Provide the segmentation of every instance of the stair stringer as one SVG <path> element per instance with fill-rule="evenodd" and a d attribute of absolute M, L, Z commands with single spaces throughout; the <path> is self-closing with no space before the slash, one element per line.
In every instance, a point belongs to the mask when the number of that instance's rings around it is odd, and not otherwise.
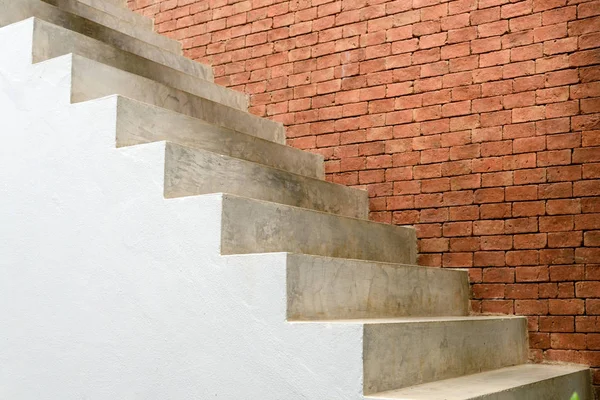
<path fill-rule="evenodd" d="M 163 196 L 165 144 L 160 142 L 116 149 L 115 145 L 117 97 L 70 105 L 70 59 L 65 57 L 25 67 L 22 54 L 13 54 L 14 63 L 0 62 L 0 105 L 3 117 L 0 183 L 4 189 L 0 201 L 0 292 L 3 328 L 0 357 L 8 367 L 0 370 L 0 385 L 5 398 L 105 399 L 109 398 L 178 399 L 188 398 L 291 399 L 362 399 L 362 325 L 307 324 L 300 326 L 286 322 L 286 253 L 233 256 L 219 255 L 222 199 L 220 194 L 166 200 Z M 15 43 L 15 49 L 28 48 L 21 43 Z"/>

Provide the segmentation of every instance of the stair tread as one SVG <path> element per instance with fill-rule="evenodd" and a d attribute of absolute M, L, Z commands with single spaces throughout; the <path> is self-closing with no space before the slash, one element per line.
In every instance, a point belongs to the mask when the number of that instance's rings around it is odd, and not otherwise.
<path fill-rule="evenodd" d="M 379 324 L 383 325 L 388 324 L 404 324 L 425 323 L 448 322 L 459 322 L 463 321 L 468 322 L 506 320 L 513 320 L 526 318 L 521 316 L 499 315 L 497 316 L 422 316 L 406 317 L 384 318 L 368 318 L 346 319 L 332 319 L 312 321 L 295 321 L 293 322 L 308 323 L 332 323 L 351 324 L 370 325 Z"/>
<path fill-rule="evenodd" d="M 467 400 L 512 389 L 542 381 L 588 370 L 588 367 L 573 365 L 558 365 L 524 364 L 475 374 L 432 382 L 406 388 L 367 395 L 368 398 L 383 399 L 428 400 Z"/>

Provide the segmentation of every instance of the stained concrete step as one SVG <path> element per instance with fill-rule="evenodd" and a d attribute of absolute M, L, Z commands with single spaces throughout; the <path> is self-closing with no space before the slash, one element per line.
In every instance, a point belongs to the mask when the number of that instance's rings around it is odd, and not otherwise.
<path fill-rule="evenodd" d="M 353 218 L 368 219 L 368 192 L 349 187 L 299 175 L 260 164 L 207 151 L 183 146 L 170 142 L 166 142 L 165 177 L 165 197 L 170 198 L 223 192 L 282 204 L 325 212 Z"/>
<path fill-rule="evenodd" d="M 208 66 L 193 61 L 182 56 L 145 42 L 89 20 L 61 10 L 41 0 L 0 0 L 0 27 L 34 17 L 85 35 L 120 49 L 193 76 L 210 81 L 214 80 L 212 69 Z"/>
<path fill-rule="evenodd" d="M 271 120 L 260 118 L 243 111 L 182 91 L 134 74 L 76 55 L 72 55 L 73 70 L 72 75 L 72 102 L 80 102 L 116 94 L 120 95 L 185 114 L 192 117 L 201 119 L 209 123 L 278 143 L 285 144 L 285 132 L 282 124 Z"/>
<path fill-rule="evenodd" d="M 184 145 L 250 161 L 316 179 L 324 179 L 324 165 L 322 156 L 220 127 L 186 115 L 123 97 L 117 95 L 117 146 L 127 146 L 166 140 Z"/>
<path fill-rule="evenodd" d="M 593 400 L 591 385 L 590 371 L 588 367 L 569 365 L 542 365 L 524 364 L 451 379 L 443 380 L 398 390 L 373 394 L 366 398 L 393 400 L 568 400 L 574 392 L 578 393 L 581 400 Z"/>
<path fill-rule="evenodd" d="M 193 94 L 242 111 L 247 111 L 248 105 L 248 97 L 244 94 L 179 71 L 119 49 L 73 31 L 47 22 L 38 18 L 34 18 L 34 23 L 32 57 L 34 63 L 73 53 L 163 84 L 167 86 Z M 98 80 L 102 81 L 102 77 L 98 76 Z"/>
<path fill-rule="evenodd" d="M 460 317 L 420 318 L 385 321 L 367 321 L 364 327 L 363 359 L 364 363 L 364 393 L 369 394 L 421 384 L 525 363 L 528 356 L 527 319 L 523 317 L 510 317 Z"/>
<path fill-rule="evenodd" d="M 154 23 L 152 19 L 134 12 L 128 8 L 126 2 L 118 0 L 75 0 L 75 1 L 96 9 L 121 19 L 141 28 L 152 31 Z"/>
<path fill-rule="evenodd" d="M 287 321 L 371 318 L 389 318 L 409 316 L 465 316 L 469 314 L 469 284 L 467 271 L 423 267 L 412 265 L 395 264 L 296 254 L 287 254 Z"/>
<path fill-rule="evenodd" d="M 108 4 L 104 1 L 99 1 L 93 0 L 94 6 L 88 5 L 85 1 L 79 0 L 41 0 L 66 12 L 76 15 L 143 41 L 161 48 L 176 54 L 182 54 L 182 46 L 180 42 L 158 34 L 153 31 L 151 20 L 141 16 L 126 9 L 122 6 L 118 8 L 121 11 L 125 11 L 135 17 L 143 20 L 144 24 L 134 21 L 130 21 L 112 13 L 110 8 L 116 6 Z M 149 26 L 143 26 L 149 23 Z"/>
<path fill-rule="evenodd" d="M 222 255 L 280 252 L 300 253 L 333 257 L 379 261 L 406 264 L 416 264 L 416 236 L 414 228 L 383 224 L 269 202 L 224 194 L 222 200 L 221 251 Z"/>

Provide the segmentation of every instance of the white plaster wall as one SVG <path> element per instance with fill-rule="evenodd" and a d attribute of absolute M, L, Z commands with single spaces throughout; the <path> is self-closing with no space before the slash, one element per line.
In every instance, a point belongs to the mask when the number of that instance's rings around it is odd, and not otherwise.
<path fill-rule="evenodd" d="M 70 59 L 66 56 L 30 67 L 32 21 L 0 29 L 0 107 L 2 144 L 0 148 L 0 398 L 5 399 L 265 399 L 360 399 L 362 391 L 362 329 L 360 325 L 326 324 L 290 324 L 285 321 L 285 255 L 219 256 L 221 198 L 220 194 L 171 200 L 163 199 L 164 143 L 115 149 L 116 98 L 69 105 Z"/>

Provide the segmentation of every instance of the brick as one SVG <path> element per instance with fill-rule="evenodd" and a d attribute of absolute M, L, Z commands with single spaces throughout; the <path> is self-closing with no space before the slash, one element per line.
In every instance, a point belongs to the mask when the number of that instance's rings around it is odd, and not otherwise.
<path fill-rule="evenodd" d="M 539 261 L 539 256 L 537 251 L 533 250 L 521 250 L 519 251 L 508 251 L 506 254 L 506 265 L 513 266 L 519 266 L 536 265 Z M 531 281 L 539 281 L 539 274 L 536 270 L 543 267 L 534 267 L 530 268 L 517 268 L 517 281 L 529 282 Z M 548 280 L 544 278 L 543 280 Z"/>
<path fill-rule="evenodd" d="M 544 233 L 537 234 L 532 234 L 514 235 L 514 249 L 536 249 L 545 248 L 547 241 L 547 235 Z"/>
<path fill-rule="evenodd" d="M 473 262 L 473 266 L 491 267 L 496 266 L 504 266 L 504 251 L 478 251 L 474 253 Z"/>

